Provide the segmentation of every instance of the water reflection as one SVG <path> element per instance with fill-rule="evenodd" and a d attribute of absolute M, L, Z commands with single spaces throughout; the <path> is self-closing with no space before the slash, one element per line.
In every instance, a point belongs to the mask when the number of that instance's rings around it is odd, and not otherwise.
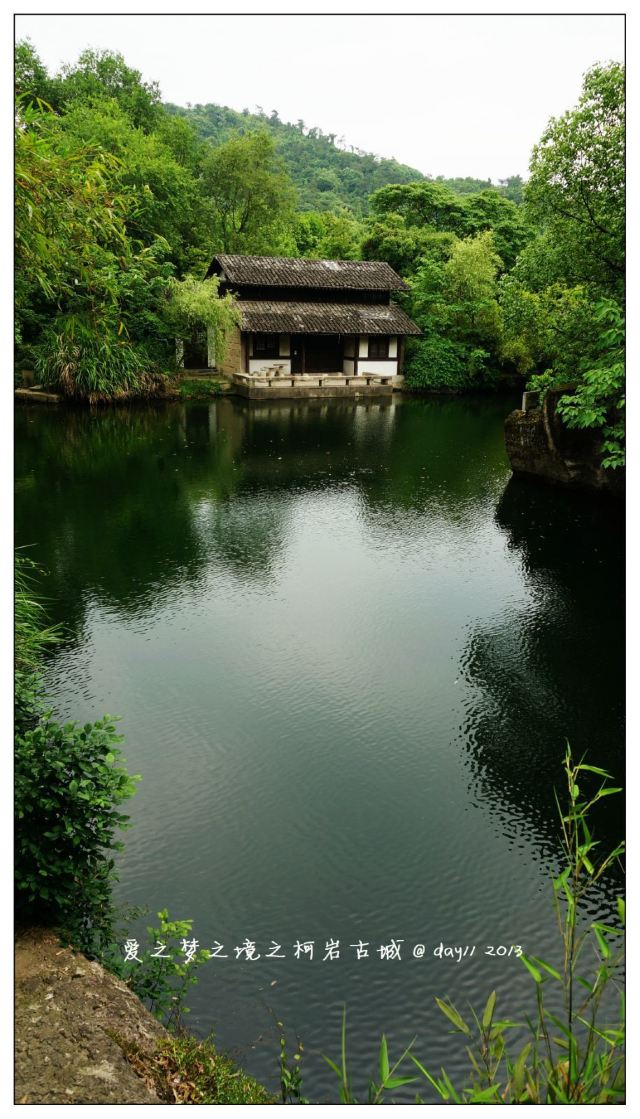
<path fill-rule="evenodd" d="M 53 615 L 73 627 L 66 645 L 55 650 L 47 676 L 57 710 L 83 720 L 112 710 L 122 714 L 130 769 L 143 774 L 121 868 L 123 899 L 192 918 L 201 938 L 294 942 L 297 937 L 419 941 L 504 937 L 545 957 L 554 933 L 545 902 L 554 854 L 555 806 L 549 795 L 566 734 L 608 766 L 620 757 L 621 566 L 619 528 L 601 511 L 575 497 L 510 483 L 501 423 L 512 402 L 498 399 L 329 401 L 250 403 L 224 398 L 213 403 L 92 412 L 20 410 L 16 421 L 17 536 L 50 571 L 47 587 Z M 458 1067 L 460 1048 L 442 1029 L 433 994 L 482 1004 L 492 988 L 514 1014 L 530 991 L 524 968 L 478 958 L 473 966 L 444 972 L 434 957 L 389 971 L 375 959 L 366 971 L 347 956 L 331 971 L 284 960 L 275 972 L 235 970 L 207 974 L 196 990 L 191 1024 L 204 1035 L 214 1026 L 223 1045 L 245 1047 L 267 1021 L 257 1015 L 273 978 L 276 1012 L 304 1038 L 309 1054 L 338 1038 L 342 1001 L 349 1003 L 355 1060 L 367 1062 L 383 1029 L 397 1045 L 419 1032 L 432 1061 Z M 277 1040 L 244 1054 L 255 1074 L 270 1077 L 277 1066 Z M 312 1056 L 307 1087 L 319 1099 L 328 1084 L 323 1061 Z"/>
<path fill-rule="evenodd" d="M 518 827 L 534 825 L 553 849 L 558 831 L 553 786 L 563 793 L 561 764 L 567 739 L 575 755 L 610 769 L 617 783 L 624 783 L 624 544 L 621 507 L 512 478 L 498 502 L 495 519 L 524 574 L 520 594 L 487 622 L 472 624 L 461 662 L 462 672 L 470 686 L 461 733 L 474 774 L 474 794 L 492 803 L 500 820 L 508 820 L 512 836 L 517 840 Z M 598 819 L 599 835 L 609 847 L 624 835 L 624 804 L 621 796 L 604 802 Z M 522 817 L 517 824 L 511 809 L 517 809 Z"/>

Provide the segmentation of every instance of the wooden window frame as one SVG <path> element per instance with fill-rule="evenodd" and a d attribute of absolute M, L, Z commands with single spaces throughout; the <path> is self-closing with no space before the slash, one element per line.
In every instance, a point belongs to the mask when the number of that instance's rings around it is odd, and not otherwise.
<path fill-rule="evenodd" d="M 255 359 L 270 359 L 280 357 L 280 337 L 279 333 L 272 333 L 257 332 L 252 335 L 251 348 L 251 356 Z M 258 351 L 257 346 L 258 340 L 263 341 L 265 345 L 264 350 Z M 266 343 L 271 343 L 267 347 Z"/>
<path fill-rule="evenodd" d="M 370 335 L 368 341 L 368 360 L 389 360 L 390 336 L 380 335 Z M 385 352 L 372 352 L 372 350 L 376 351 L 379 347 L 383 348 Z"/>

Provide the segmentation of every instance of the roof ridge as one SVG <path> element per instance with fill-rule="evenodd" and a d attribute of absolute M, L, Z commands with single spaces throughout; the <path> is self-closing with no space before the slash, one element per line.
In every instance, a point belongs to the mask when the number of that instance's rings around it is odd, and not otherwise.
<path fill-rule="evenodd" d="M 214 256 L 206 277 L 223 272 L 226 283 L 245 285 L 283 287 L 315 287 L 323 289 L 374 290 L 388 291 L 408 289 L 406 283 L 386 261 L 359 261 L 323 258 L 319 260 L 302 257 L 286 257 L 262 255 L 219 253 Z"/>

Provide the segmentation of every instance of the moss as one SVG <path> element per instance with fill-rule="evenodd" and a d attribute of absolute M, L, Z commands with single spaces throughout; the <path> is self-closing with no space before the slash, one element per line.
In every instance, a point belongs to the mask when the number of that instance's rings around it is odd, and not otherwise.
<path fill-rule="evenodd" d="M 184 399 L 190 399 L 207 398 L 213 396 L 218 396 L 221 392 L 221 386 L 220 381 L 214 379 L 201 377 L 192 379 L 184 378 L 180 379 L 177 385 L 179 396 Z"/>
<path fill-rule="evenodd" d="M 279 1099 L 256 1080 L 242 1071 L 231 1058 L 218 1052 L 211 1040 L 201 1041 L 186 1033 L 161 1038 L 152 1052 L 144 1050 L 124 1039 L 118 1037 L 118 1042 L 125 1056 L 141 1078 L 154 1090 L 163 1102 L 175 1104 L 275 1104 Z"/>

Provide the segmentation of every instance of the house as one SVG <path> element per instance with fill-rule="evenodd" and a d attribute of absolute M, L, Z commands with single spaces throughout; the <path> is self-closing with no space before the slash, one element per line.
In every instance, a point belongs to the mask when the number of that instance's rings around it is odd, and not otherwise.
<path fill-rule="evenodd" d="M 303 379 L 323 375 L 340 379 L 384 377 L 385 382 L 401 374 L 405 337 L 422 333 L 402 309 L 391 301 L 392 294 L 409 288 L 387 263 L 373 261 L 317 260 L 220 254 L 213 258 L 206 277 L 219 276 L 221 294 L 231 290 L 236 296 L 242 324 L 227 341 L 226 354 L 216 367 L 224 374 L 258 381 L 266 376 Z M 210 351 L 207 364 L 213 364 Z"/>

